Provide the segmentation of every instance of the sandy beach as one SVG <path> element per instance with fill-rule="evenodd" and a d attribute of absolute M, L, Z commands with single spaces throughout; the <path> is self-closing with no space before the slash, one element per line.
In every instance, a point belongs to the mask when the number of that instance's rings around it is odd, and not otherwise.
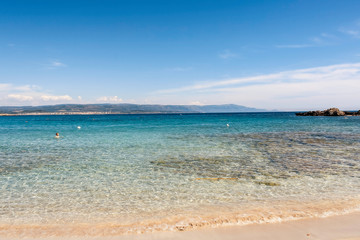
<path fill-rule="evenodd" d="M 95 237 L 77 236 L 31 238 L 25 237 L 0 237 L 1 240 L 27 239 L 28 240 L 61 240 L 65 239 L 78 240 L 238 240 L 261 240 L 265 239 L 272 240 L 272 239 L 281 240 L 360 240 L 360 212 L 339 216 L 335 216 L 324 218 L 316 218 L 292 221 L 280 223 L 254 224 L 243 226 L 229 226 L 213 228 L 204 228 L 196 230 L 181 232 L 164 232 L 139 235 L 135 234 L 120 236 L 99 236 Z"/>
<path fill-rule="evenodd" d="M 237 239 L 242 240 L 258 240 L 263 239 L 290 240 L 360 240 L 360 213 L 354 213 L 345 215 L 325 218 L 318 218 L 285 222 L 281 223 L 263 224 L 255 224 L 244 226 L 221 227 L 217 228 L 196 230 L 185 232 L 177 232 L 171 233 L 167 232 L 154 234 L 137 235 L 107 238 L 105 239 L 127 240 L 150 240 L 160 239 L 183 240 L 188 239 L 197 240 L 233 240 Z M 98 239 L 103 239 L 105 238 L 95 238 Z"/>

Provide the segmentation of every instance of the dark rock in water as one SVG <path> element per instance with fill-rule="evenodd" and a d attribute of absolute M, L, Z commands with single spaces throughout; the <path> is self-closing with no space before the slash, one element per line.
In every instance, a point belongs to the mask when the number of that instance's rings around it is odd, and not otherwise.
<path fill-rule="evenodd" d="M 346 116 L 360 116 L 360 110 L 356 112 L 344 111 L 344 112 Z"/>
<path fill-rule="evenodd" d="M 337 108 L 331 108 L 324 111 L 324 116 L 343 116 L 346 114 L 342 111 L 341 111 Z"/>
<path fill-rule="evenodd" d="M 313 111 L 298 113 L 295 114 L 298 116 L 360 116 L 360 110 L 357 112 L 341 111 L 337 108 L 332 108 L 322 111 Z"/>

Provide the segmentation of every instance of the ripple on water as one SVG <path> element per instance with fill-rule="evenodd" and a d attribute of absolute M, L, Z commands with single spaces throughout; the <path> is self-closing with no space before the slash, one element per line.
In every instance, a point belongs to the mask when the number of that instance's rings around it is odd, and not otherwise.
<path fill-rule="evenodd" d="M 224 123 L 231 122 L 230 127 L 218 126 L 217 118 L 213 116 L 208 122 L 199 124 L 191 117 L 187 121 L 183 115 L 179 126 L 171 122 L 159 123 L 160 116 L 156 120 L 143 117 L 140 124 L 130 117 L 107 122 L 99 116 L 95 122 L 88 118 L 68 122 L 61 120 L 44 121 L 62 129 L 62 139 L 56 140 L 38 133 L 42 123 L 41 119 L 34 125 L 33 134 L 24 135 L 21 141 L 10 135 L 6 138 L 0 134 L 0 172 L 0 234 L 14 226 L 25 231 L 30 225 L 35 226 L 31 231 L 61 231 L 62 227 L 75 224 L 69 235 L 86 231 L 91 226 L 96 233 L 87 232 L 86 234 L 141 232 L 160 230 L 184 230 L 209 225 L 263 222 L 324 215 L 329 212 L 335 214 L 358 209 L 360 196 L 360 135 L 357 131 L 336 133 L 317 123 L 324 131 L 264 131 L 258 131 L 264 125 L 273 126 L 269 123 L 247 121 L 241 122 L 247 132 L 238 131 L 235 119 L 222 119 Z M 19 128 L 18 132 L 31 131 L 30 126 Z M 248 132 L 252 125 L 257 131 Z M 285 129 L 294 129 L 290 123 Z M 75 128 L 82 125 L 81 132 Z M 208 121 L 203 116 L 200 121 Z"/>

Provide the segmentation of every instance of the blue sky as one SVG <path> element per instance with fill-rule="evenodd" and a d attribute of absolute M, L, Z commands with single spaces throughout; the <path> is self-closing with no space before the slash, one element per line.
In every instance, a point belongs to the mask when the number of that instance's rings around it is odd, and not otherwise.
<path fill-rule="evenodd" d="M 262 0 L 183 1 L 173 0 L 163 1 L 145 0 L 119 1 L 41 0 L 1 0 L 0 5 L 0 105 L 44 105 L 64 103 L 129 103 L 150 104 L 224 104 L 231 103 L 266 109 L 292 110 L 320 109 L 334 106 L 345 109 L 358 109 L 360 82 L 360 1 L 356 0 L 278 0 L 274 1 Z"/>

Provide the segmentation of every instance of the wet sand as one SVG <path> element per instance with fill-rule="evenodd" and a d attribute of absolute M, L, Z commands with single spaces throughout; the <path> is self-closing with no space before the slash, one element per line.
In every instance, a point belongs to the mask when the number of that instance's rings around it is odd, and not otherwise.
<path fill-rule="evenodd" d="M 94 237 L 69 237 L 71 236 L 61 237 L 31 238 L 25 237 L 4 238 L 0 236 L 0 240 L 12 240 L 16 239 L 37 240 L 63 240 L 67 239 L 72 240 L 274 240 L 272 239 L 281 240 L 360 240 L 360 212 L 345 215 L 322 218 L 316 218 L 301 220 L 291 221 L 280 223 L 255 224 L 244 226 L 232 226 L 213 228 L 205 228 L 196 230 L 181 232 L 165 232 L 149 234 L 117 236 L 108 237 L 104 236 Z"/>
<path fill-rule="evenodd" d="M 321 218 L 292 221 L 282 223 L 260 224 L 256 224 L 244 226 L 240 226 L 222 227 L 209 229 L 205 229 L 183 232 L 149 234 L 134 236 L 128 236 L 107 238 L 105 239 L 128 240 L 163 240 L 167 239 L 176 240 L 256 240 L 274 240 L 272 239 L 281 240 L 360 240 L 360 212 L 351 214 L 339 216 L 335 216 L 326 218 Z M 100 240 L 105 238 L 96 238 Z"/>

